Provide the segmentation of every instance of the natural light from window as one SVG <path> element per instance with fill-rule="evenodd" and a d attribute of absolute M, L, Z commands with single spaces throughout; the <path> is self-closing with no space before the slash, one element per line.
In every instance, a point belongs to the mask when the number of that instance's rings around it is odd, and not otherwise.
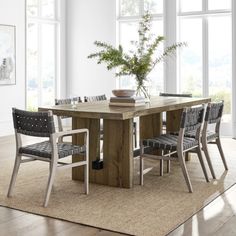
<path fill-rule="evenodd" d="M 57 67 L 57 38 L 59 23 L 56 18 L 57 13 L 56 8 L 56 0 L 44 0 L 40 1 L 36 0 L 27 0 L 27 110 L 36 110 L 38 106 L 43 105 L 52 105 L 54 102 L 56 90 L 56 85 L 57 75 L 56 71 Z"/>

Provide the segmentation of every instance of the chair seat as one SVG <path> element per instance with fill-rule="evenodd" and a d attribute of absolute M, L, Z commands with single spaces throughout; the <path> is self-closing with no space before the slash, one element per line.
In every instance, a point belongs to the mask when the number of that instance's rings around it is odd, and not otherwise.
<path fill-rule="evenodd" d="M 145 146 L 149 146 L 155 148 L 172 151 L 176 151 L 177 149 L 177 144 L 178 136 L 176 135 L 168 134 L 164 134 L 152 139 L 147 139 L 143 140 L 143 145 Z M 199 144 L 198 143 L 194 138 L 189 137 L 184 137 L 183 142 L 183 150 L 186 150 Z"/>
<path fill-rule="evenodd" d="M 51 159 L 52 154 L 52 150 L 51 143 L 48 141 L 43 141 L 45 142 L 35 143 L 37 144 L 28 145 L 19 149 L 19 153 L 24 154 L 26 154 L 38 156 Z M 73 144 L 65 143 L 59 143 L 57 144 L 58 150 L 58 154 L 59 158 L 61 158 L 69 156 L 75 154 L 79 154 L 84 153 L 86 149 L 85 146 L 71 145 Z"/>
<path fill-rule="evenodd" d="M 219 137 L 217 133 L 211 131 L 207 131 L 206 135 L 207 137 L 207 141 L 211 141 L 214 140 Z M 185 134 L 186 137 L 195 138 L 196 134 L 196 132 L 194 131 L 190 131 Z"/>
<path fill-rule="evenodd" d="M 220 136 L 216 133 L 211 131 L 207 131 L 207 141 L 209 141 L 209 142 L 213 140 L 214 140 Z M 185 137 L 194 138 L 196 137 L 196 131 L 190 131 L 185 133 Z M 175 135 L 176 135 L 177 137 L 178 133 L 179 132 L 174 132 L 170 134 Z"/>

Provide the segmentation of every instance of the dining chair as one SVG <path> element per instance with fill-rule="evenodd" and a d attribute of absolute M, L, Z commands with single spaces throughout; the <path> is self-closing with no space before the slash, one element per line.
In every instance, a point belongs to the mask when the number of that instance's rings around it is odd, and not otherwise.
<path fill-rule="evenodd" d="M 80 97 L 73 97 L 73 98 L 57 99 L 56 97 L 55 101 L 55 105 L 62 105 L 67 104 L 78 103 L 82 102 L 82 101 Z M 70 118 L 72 117 L 65 116 L 61 116 L 57 115 L 56 117 L 57 117 L 58 128 L 59 132 L 64 130 L 63 126 L 62 122 L 63 124 L 62 120 L 65 120 Z M 59 138 L 59 142 L 64 142 L 63 138 L 66 137 L 64 136 Z M 66 136 L 71 136 L 72 135 L 68 135 Z"/>
<path fill-rule="evenodd" d="M 78 103 L 82 102 L 81 98 L 79 97 L 75 97 L 73 98 L 57 99 L 56 97 L 55 101 L 55 105 L 61 105 L 68 104 L 72 104 L 72 102 L 76 102 Z M 67 119 L 71 117 L 65 116 L 57 116 L 58 122 L 58 127 L 59 131 L 63 131 L 62 119 Z"/>
<path fill-rule="evenodd" d="M 179 94 L 175 93 L 164 93 L 160 92 L 159 95 L 159 96 L 168 97 L 187 97 L 191 98 L 192 96 L 192 94 L 188 93 Z M 164 114 L 162 118 L 163 129 L 165 132 L 166 128 L 166 114 Z"/>
<path fill-rule="evenodd" d="M 85 96 L 84 98 L 84 102 L 91 102 L 100 101 L 107 100 L 107 98 L 105 94 L 101 95 L 95 96 Z M 134 121 L 133 124 L 133 132 L 134 144 L 134 148 L 137 148 L 137 122 Z M 103 138 L 103 124 L 101 121 L 101 132 L 100 130 L 101 141 Z"/>
<path fill-rule="evenodd" d="M 84 102 L 91 102 L 102 101 L 107 100 L 107 98 L 105 94 L 101 94 L 103 95 L 89 96 L 84 96 Z M 103 140 L 103 133 L 104 135 L 103 128 L 103 123 L 101 119 L 100 124 L 100 140 Z M 102 148 L 103 150 L 103 145 Z"/>
<path fill-rule="evenodd" d="M 159 96 L 168 97 L 180 97 L 191 98 L 192 96 L 192 94 L 190 93 L 165 93 L 161 92 L 160 91 Z M 166 113 L 163 113 L 162 116 L 162 132 L 165 133 L 166 131 Z M 167 169 L 169 172 L 170 166 L 170 161 L 167 161 Z M 188 158 L 188 153 L 185 153 L 185 157 L 187 161 Z"/>
<path fill-rule="evenodd" d="M 192 94 L 188 93 L 179 94 L 175 93 L 164 93 L 160 92 L 159 95 L 159 96 L 172 97 L 192 97 Z"/>
<path fill-rule="evenodd" d="M 198 156 L 205 178 L 208 183 L 209 181 L 208 176 L 206 170 L 203 160 L 201 151 L 200 140 L 200 134 L 203 120 L 204 112 L 204 105 L 199 107 L 189 108 L 185 108 L 182 113 L 180 124 L 180 128 L 178 136 L 173 134 L 168 134 L 170 133 L 160 135 L 160 136 L 147 139 L 140 140 L 141 153 L 140 158 L 140 184 L 143 185 L 143 179 L 144 173 L 143 169 L 144 163 L 144 159 L 149 159 L 160 160 L 161 163 L 164 160 L 175 160 L 179 161 L 189 192 L 193 192 L 192 186 L 186 166 L 185 160 L 183 154 L 188 151 L 192 149 L 196 149 Z M 148 154 L 143 151 L 147 147 L 151 147 L 155 149 L 161 150 L 161 155 Z M 189 131 L 195 131 L 196 135 L 194 138 L 184 136 L 184 134 Z M 173 154 L 178 154 L 174 157 Z"/>
<path fill-rule="evenodd" d="M 92 96 L 85 96 L 84 98 L 84 102 L 89 102 L 100 101 L 107 100 L 106 95 L 104 94 L 100 95 Z"/>
<path fill-rule="evenodd" d="M 204 123 L 201 137 L 202 147 L 203 150 L 210 169 L 213 179 L 217 178 L 216 177 L 215 172 L 213 168 L 211 160 L 208 149 L 208 144 L 216 144 L 218 148 L 221 157 L 225 170 L 228 170 L 228 166 L 226 161 L 221 142 L 220 135 L 220 128 L 224 105 L 224 101 L 220 101 L 222 102 L 212 103 L 208 103 L 206 111 Z M 192 131 L 185 133 L 186 136 L 195 138 L 196 134 Z M 213 130 L 211 129 L 210 131 L 209 126 L 210 125 L 214 125 Z"/>
<path fill-rule="evenodd" d="M 49 163 L 49 177 L 43 206 L 47 207 L 57 169 L 62 169 L 80 166 L 84 166 L 84 177 L 85 193 L 88 194 L 89 190 L 89 133 L 88 129 L 79 129 L 67 131 L 55 132 L 55 129 L 52 111 L 46 112 L 30 112 L 13 108 L 12 111 L 15 132 L 16 144 L 16 152 L 15 163 L 11 179 L 7 196 L 11 197 L 13 192 L 13 188 L 15 184 L 18 171 L 21 163 L 26 163 L 32 161 L 44 161 Z M 80 134 L 84 134 L 84 145 L 75 145 L 57 142 L 58 138 L 70 134 Z M 23 135 L 48 138 L 48 140 L 24 146 L 22 144 L 21 134 Z M 76 154 L 84 155 L 84 160 L 72 163 L 61 162 L 61 159 Z"/>

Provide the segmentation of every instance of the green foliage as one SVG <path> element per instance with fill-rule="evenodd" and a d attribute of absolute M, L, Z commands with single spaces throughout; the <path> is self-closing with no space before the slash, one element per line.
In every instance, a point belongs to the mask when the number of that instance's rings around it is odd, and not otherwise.
<path fill-rule="evenodd" d="M 213 102 L 218 102 L 222 100 L 224 100 L 224 114 L 231 114 L 231 95 L 230 91 L 226 91 L 222 90 L 223 91 L 218 91 L 213 94 L 210 95 L 211 98 Z"/>
<path fill-rule="evenodd" d="M 116 76 L 134 75 L 137 83 L 137 90 L 141 90 L 147 98 L 148 96 L 146 88 L 144 84 L 147 79 L 148 74 L 152 71 L 156 64 L 162 61 L 167 57 L 171 55 L 175 52 L 178 47 L 181 47 L 187 45 L 184 43 L 177 43 L 165 48 L 163 52 L 158 56 L 154 56 L 157 51 L 158 46 L 164 41 L 164 36 L 158 36 L 153 39 L 153 35 L 150 33 L 151 27 L 151 15 L 147 12 L 142 18 L 139 24 L 139 29 L 138 33 L 139 37 L 139 41 L 132 41 L 131 43 L 136 46 L 136 50 L 125 53 L 122 46 L 120 45 L 116 48 L 104 42 L 96 41 L 94 43 L 97 47 L 101 49 L 99 52 L 89 55 L 88 58 L 97 58 L 97 63 L 99 64 L 103 63 L 107 64 L 107 69 L 110 70 L 118 67 L 118 73 L 117 71 Z"/>

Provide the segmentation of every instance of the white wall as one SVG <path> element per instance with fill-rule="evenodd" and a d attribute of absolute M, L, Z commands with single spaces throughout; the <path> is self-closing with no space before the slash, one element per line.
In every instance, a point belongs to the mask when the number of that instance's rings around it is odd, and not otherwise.
<path fill-rule="evenodd" d="M 88 55 L 96 51 L 96 47 L 92 44 L 96 40 L 104 41 L 115 45 L 116 35 L 116 0 L 67 0 L 67 21 L 66 25 L 67 33 L 67 52 L 66 57 L 67 65 L 67 96 L 76 95 L 80 96 L 91 95 L 105 94 L 110 97 L 111 91 L 116 85 L 116 80 L 113 72 L 108 72 L 105 65 L 97 65 L 95 59 L 87 59 Z"/>
<path fill-rule="evenodd" d="M 8 135 L 13 133 L 13 125 L 11 113 L 11 108 L 14 107 L 25 109 L 25 0 L 0 0 L 0 24 L 15 25 L 16 27 L 16 85 L 0 86 L 0 136 Z"/>

